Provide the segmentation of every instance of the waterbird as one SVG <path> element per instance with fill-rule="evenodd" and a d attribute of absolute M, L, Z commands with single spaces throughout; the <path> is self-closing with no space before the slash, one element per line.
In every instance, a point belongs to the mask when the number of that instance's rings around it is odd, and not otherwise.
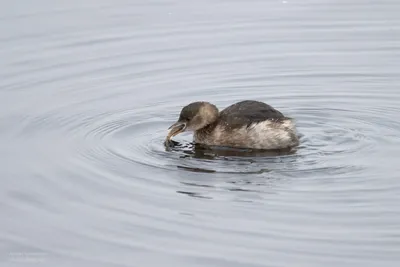
<path fill-rule="evenodd" d="M 166 144 L 171 143 L 171 138 L 183 132 L 188 131 L 194 132 L 193 137 L 195 143 L 211 146 L 217 146 L 239 148 L 244 148 L 270 150 L 290 149 L 299 145 L 299 140 L 295 124 L 292 118 L 286 117 L 279 111 L 267 104 L 259 101 L 251 100 L 244 100 L 231 105 L 221 111 L 212 103 L 204 101 L 193 102 L 183 107 L 180 113 L 178 120 L 168 128 L 169 131 L 165 141 Z"/>

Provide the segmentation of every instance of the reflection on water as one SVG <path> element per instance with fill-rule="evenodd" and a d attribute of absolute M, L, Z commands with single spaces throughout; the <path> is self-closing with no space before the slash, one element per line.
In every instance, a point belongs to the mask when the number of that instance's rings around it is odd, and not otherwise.
<path fill-rule="evenodd" d="M 166 151 L 183 154 L 178 157 L 183 159 L 187 158 L 191 158 L 203 160 L 218 160 L 235 162 L 238 164 L 242 164 L 246 163 L 251 164 L 256 162 L 261 159 L 261 160 L 268 161 L 272 163 L 283 160 L 282 157 L 277 159 L 278 156 L 291 155 L 295 154 L 296 149 L 265 150 L 258 149 L 238 148 L 212 146 L 208 146 L 191 142 L 192 143 L 183 144 L 170 139 L 168 143 L 164 143 Z M 209 173 L 216 172 L 216 170 L 205 169 L 201 168 L 180 166 L 176 166 L 181 169 L 196 172 L 202 172 Z M 242 172 L 247 174 L 254 173 L 261 173 L 269 171 L 268 169 L 261 169 L 259 170 L 254 170 L 247 172 Z"/>
<path fill-rule="evenodd" d="M 43 266 L 216 266 L 220 267 L 297 266 L 373 266 L 398 267 L 400 260 L 400 186 L 398 157 L 400 142 L 400 2 L 395 0 L 279 1 L 191 1 L 87 0 L 59 1 L 39 0 L 35 1 L 4 1 L 0 10 L 0 144 L 0 265 L 10 267 L 32 264 Z M 210 101 L 221 109 L 246 98 L 268 103 L 296 121 L 297 128 L 301 135 L 301 145 L 292 151 L 262 151 L 193 145 L 190 133 L 176 136 L 172 145 L 164 146 L 168 127 L 175 121 L 182 107 L 193 101 Z"/>
<path fill-rule="evenodd" d="M 195 158 L 214 159 L 219 157 L 250 157 L 254 158 L 261 157 L 273 157 L 277 156 L 290 155 L 295 153 L 296 148 L 292 149 L 284 149 L 268 150 L 256 149 L 242 148 L 238 148 L 215 146 L 208 146 L 201 144 L 194 143 L 182 144 L 176 141 L 171 140 L 169 144 L 166 147 L 166 151 L 172 151 L 176 152 L 181 151 L 185 154 L 190 155 Z M 224 159 L 229 160 L 228 158 Z"/>

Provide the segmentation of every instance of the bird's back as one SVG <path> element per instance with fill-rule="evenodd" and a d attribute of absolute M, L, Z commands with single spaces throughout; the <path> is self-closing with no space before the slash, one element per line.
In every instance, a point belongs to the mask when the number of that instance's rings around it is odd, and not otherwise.
<path fill-rule="evenodd" d="M 265 103 L 257 101 L 250 100 L 246 100 L 234 104 L 226 108 L 220 112 L 219 119 L 219 123 L 223 124 L 231 128 L 236 128 L 245 126 L 249 126 L 254 123 L 257 123 L 269 120 L 275 121 L 285 119 L 285 116 L 280 112 L 269 105 Z"/>

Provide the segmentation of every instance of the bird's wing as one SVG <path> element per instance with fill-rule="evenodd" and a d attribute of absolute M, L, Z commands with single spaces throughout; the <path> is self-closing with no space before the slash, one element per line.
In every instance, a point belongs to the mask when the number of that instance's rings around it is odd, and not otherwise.
<path fill-rule="evenodd" d="M 232 105 L 228 107 L 221 111 L 220 116 L 220 121 L 226 125 L 232 128 L 240 127 L 249 125 L 267 120 L 280 120 L 285 119 L 285 116 L 280 112 L 269 105 L 265 103 L 256 101 L 243 101 Z"/>

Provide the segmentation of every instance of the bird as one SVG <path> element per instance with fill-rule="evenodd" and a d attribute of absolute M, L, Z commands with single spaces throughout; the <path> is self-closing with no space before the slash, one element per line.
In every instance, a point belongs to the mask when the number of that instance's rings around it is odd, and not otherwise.
<path fill-rule="evenodd" d="M 244 100 L 233 104 L 220 111 L 215 104 L 205 101 L 199 101 L 193 102 L 183 107 L 180 113 L 178 120 L 170 126 L 165 142 L 171 142 L 171 138 L 183 132 L 193 132 L 193 142 L 208 146 L 270 150 L 290 149 L 299 145 L 299 139 L 297 133 L 296 126 L 292 118 L 286 117 L 279 111 L 266 103 L 254 100 Z"/>

